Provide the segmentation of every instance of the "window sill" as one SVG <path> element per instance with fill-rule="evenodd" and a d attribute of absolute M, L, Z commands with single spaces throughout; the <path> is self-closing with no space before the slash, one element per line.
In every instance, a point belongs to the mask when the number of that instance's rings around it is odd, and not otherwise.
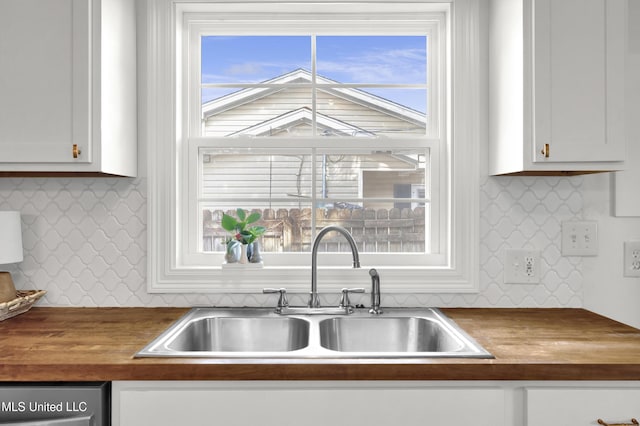
<path fill-rule="evenodd" d="M 182 274 L 169 275 L 162 280 L 150 280 L 148 287 L 149 293 L 261 293 L 263 288 L 272 287 L 285 288 L 291 293 L 308 293 L 310 289 L 311 267 L 283 267 L 265 266 L 256 268 L 251 265 L 246 267 L 241 266 L 228 268 L 218 267 L 201 270 L 192 270 L 181 278 Z M 396 293 L 478 293 L 478 283 L 475 277 L 465 276 L 452 269 L 407 267 L 383 268 L 376 267 L 381 277 L 381 284 L 385 291 Z M 348 267 L 318 267 L 318 287 L 321 292 L 339 293 L 342 288 L 362 287 L 366 289 L 371 285 L 369 270 L 374 264 L 356 269 Z"/>

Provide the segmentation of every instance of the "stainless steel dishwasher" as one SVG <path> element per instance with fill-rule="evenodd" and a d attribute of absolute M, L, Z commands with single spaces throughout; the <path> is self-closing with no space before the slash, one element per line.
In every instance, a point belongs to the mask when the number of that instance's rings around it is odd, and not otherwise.
<path fill-rule="evenodd" d="M 63 383 L 53 382 L 51 383 L 0 383 L 0 425 L 53 426 L 110 426 L 111 405 L 110 382 L 85 382 Z"/>

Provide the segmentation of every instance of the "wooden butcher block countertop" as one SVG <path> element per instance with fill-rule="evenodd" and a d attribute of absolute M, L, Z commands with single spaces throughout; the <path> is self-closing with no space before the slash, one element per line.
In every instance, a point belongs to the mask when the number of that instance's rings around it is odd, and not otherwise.
<path fill-rule="evenodd" d="M 0 381 L 209 380 L 640 380 L 640 330 L 622 324 L 582 309 L 441 309 L 496 358 L 487 359 L 337 360 L 270 360 L 257 363 L 253 360 L 152 358 L 134 359 L 133 355 L 187 311 L 182 308 L 70 308 L 36 307 L 28 312 L 0 323 Z"/>

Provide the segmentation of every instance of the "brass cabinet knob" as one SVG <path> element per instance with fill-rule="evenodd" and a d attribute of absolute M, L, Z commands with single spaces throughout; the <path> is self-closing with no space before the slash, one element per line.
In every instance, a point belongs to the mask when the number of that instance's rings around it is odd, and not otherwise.
<path fill-rule="evenodd" d="M 541 152 L 545 158 L 549 158 L 550 154 L 550 146 L 547 142 L 547 144 L 544 144 L 544 146 Z"/>
<path fill-rule="evenodd" d="M 73 144 L 72 149 L 72 155 L 74 159 L 76 159 L 81 155 L 81 151 L 77 144 Z"/>

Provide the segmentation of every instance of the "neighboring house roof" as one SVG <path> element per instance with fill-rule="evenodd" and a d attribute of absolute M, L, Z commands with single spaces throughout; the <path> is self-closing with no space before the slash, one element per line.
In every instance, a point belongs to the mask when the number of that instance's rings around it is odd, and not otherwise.
<path fill-rule="evenodd" d="M 319 89 L 331 95 L 410 123 L 418 127 L 426 127 L 425 114 L 402 105 L 359 89 L 338 87 L 341 83 L 317 75 L 316 83 L 328 86 Z M 286 89 L 270 87 L 254 87 L 241 90 L 202 104 L 202 118 L 206 120 L 213 116 L 253 102 Z M 300 123 L 311 123 L 311 111 L 306 106 L 269 119 L 233 133 L 235 135 L 265 135 L 273 128 L 283 128 Z M 371 132 L 359 128 L 355 126 L 320 113 L 316 113 L 316 121 L 322 131 L 329 132 L 333 135 L 366 136 L 372 136 Z M 259 84 L 311 83 L 311 73 L 303 69 L 298 69 L 290 72 Z"/>
<path fill-rule="evenodd" d="M 310 126 L 312 122 L 312 110 L 307 107 L 303 107 L 286 113 L 231 134 L 230 136 L 250 135 L 251 136 L 263 136 L 267 135 L 274 129 L 289 129 L 304 125 Z M 316 124 L 319 130 L 327 135 L 336 136 L 373 136 L 372 133 L 351 124 L 333 118 L 323 114 L 316 113 Z"/>

